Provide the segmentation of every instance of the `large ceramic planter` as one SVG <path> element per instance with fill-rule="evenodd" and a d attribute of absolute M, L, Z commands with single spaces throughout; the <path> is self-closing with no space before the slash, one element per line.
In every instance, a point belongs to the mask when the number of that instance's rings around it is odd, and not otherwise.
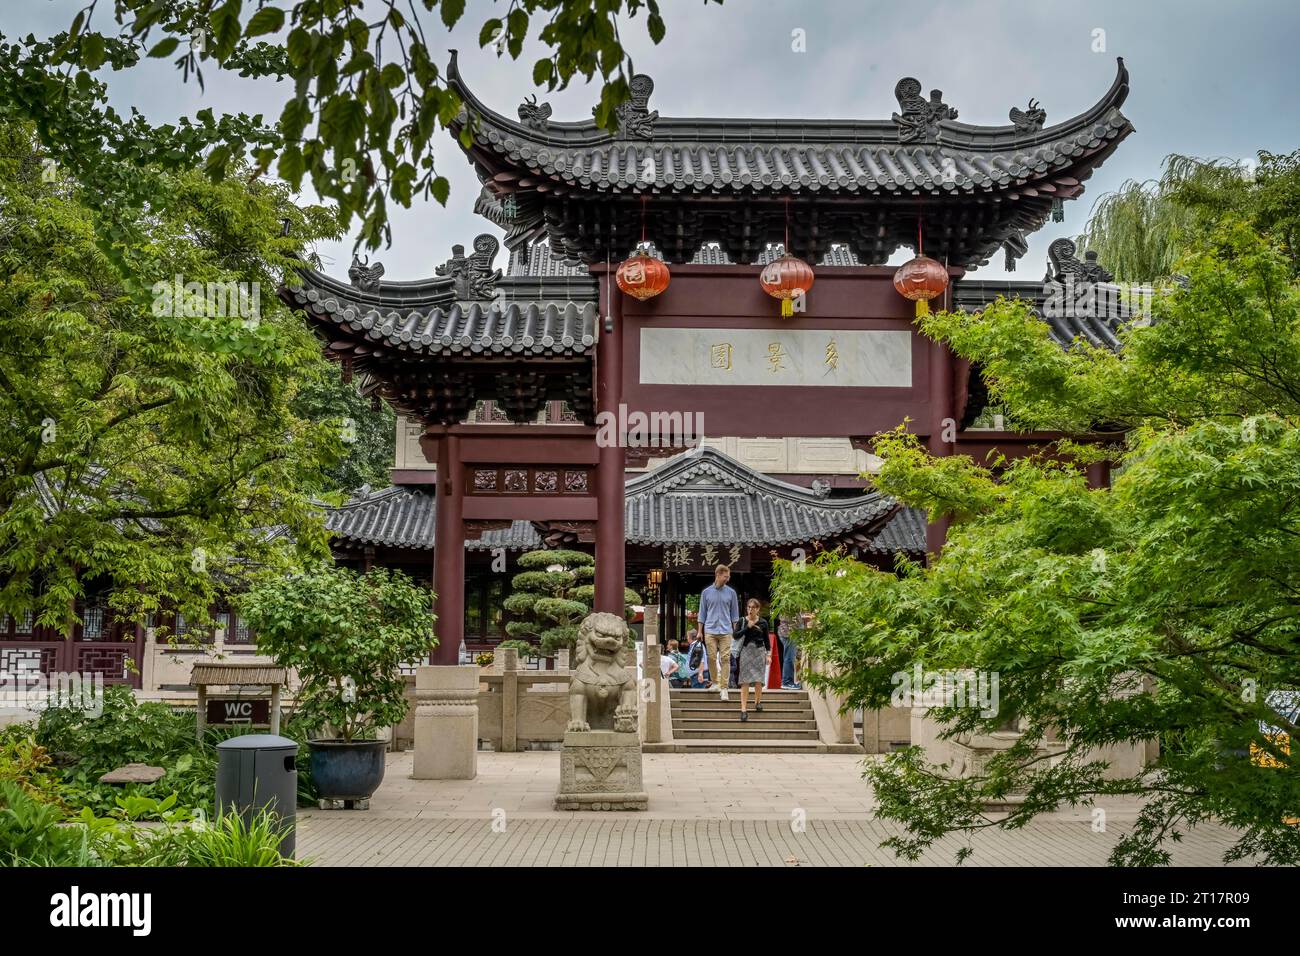
<path fill-rule="evenodd" d="M 368 799 L 380 785 L 384 776 L 387 741 L 371 740 L 346 742 L 342 740 L 313 740 L 308 742 L 312 780 L 321 799 L 358 800 Z"/>

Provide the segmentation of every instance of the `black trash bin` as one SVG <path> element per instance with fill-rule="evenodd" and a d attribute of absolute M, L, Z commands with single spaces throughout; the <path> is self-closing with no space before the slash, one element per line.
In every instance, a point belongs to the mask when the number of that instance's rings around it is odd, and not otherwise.
<path fill-rule="evenodd" d="M 270 734 L 249 734 L 228 739 L 217 744 L 218 760 L 216 787 L 216 812 L 218 817 L 227 812 L 240 813 L 246 825 L 264 808 L 277 815 L 287 835 L 281 847 L 282 856 L 293 859 L 296 847 L 294 829 L 296 814 L 297 778 L 296 759 L 299 745 L 293 740 Z"/>

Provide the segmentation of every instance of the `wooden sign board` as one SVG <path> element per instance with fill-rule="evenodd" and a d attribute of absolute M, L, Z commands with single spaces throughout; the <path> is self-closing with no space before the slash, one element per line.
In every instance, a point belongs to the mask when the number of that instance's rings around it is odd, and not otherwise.
<path fill-rule="evenodd" d="M 707 573 L 711 575 L 718 564 L 727 564 L 733 573 L 746 572 L 750 569 L 750 547 L 738 545 L 686 544 L 664 546 L 662 556 L 663 568 L 667 571 L 683 573 Z"/>
<path fill-rule="evenodd" d="M 207 698 L 205 715 L 207 725 L 249 725 L 270 726 L 270 700 L 264 697 L 250 698 L 226 698 Z"/>
<path fill-rule="evenodd" d="M 804 311 L 783 319 L 777 302 L 761 292 L 757 266 L 674 266 L 671 288 L 645 303 L 624 299 L 622 338 L 623 370 L 622 398 L 629 416 L 679 413 L 685 421 L 698 422 L 707 437 L 838 437 L 886 432 L 905 420 L 928 423 L 931 413 L 931 381 L 937 346 L 916 330 L 914 304 L 902 298 L 892 286 L 893 268 L 849 267 L 819 269 Z"/>

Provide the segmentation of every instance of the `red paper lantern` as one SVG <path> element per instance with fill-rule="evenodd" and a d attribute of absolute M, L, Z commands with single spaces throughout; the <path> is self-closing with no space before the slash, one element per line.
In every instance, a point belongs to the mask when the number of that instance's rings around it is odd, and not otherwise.
<path fill-rule="evenodd" d="M 650 255 L 645 243 L 639 245 L 632 256 L 620 263 L 616 272 L 616 282 L 621 291 L 641 301 L 645 301 L 662 293 L 668 287 L 670 280 L 670 270 L 663 261 Z"/>
<path fill-rule="evenodd" d="M 781 311 L 782 317 L 791 317 L 794 313 L 794 300 L 803 295 L 811 288 L 814 280 L 814 270 L 805 262 L 789 254 L 786 254 L 764 266 L 759 277 L 760 284 L 767 294 L 782 301 Z"/>
<path fill-rule="evenodd" d="M 901 296 L 916 303 L 916 316 L 921 317 L 929 314 L 928 301 L 943 294 L 947 287 L 949 279 L 947 271 L 939 262 L 923 255 L 919 255 L 898 268 L 894 277 L 894 286 Z"/>

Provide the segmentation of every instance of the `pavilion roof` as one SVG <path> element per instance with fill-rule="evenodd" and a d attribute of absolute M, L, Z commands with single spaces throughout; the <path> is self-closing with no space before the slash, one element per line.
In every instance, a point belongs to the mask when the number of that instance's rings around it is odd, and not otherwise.
<path fill-rule="evenodd" d="M 704 446 L 673 458 L 656 469 L 627 479 L 625 495 L 625 540 L 630 544 L 720 543 L 770 547 L 804 543 L 846 543 L 875 551 L 924 551 L 924 516 L 918 540 L 911 522 L 896 527 L 899 508 L 894 499 L 875 491 L 848 498 L 829 498 L 807 488 L 783 482 L 756 471 L 713 448 Z M 427 550 L 435 547 L 435 493 L 423 487 L 398 485 L 374 493 L 365 488 L 344 505 L 327 509 L 326 528 L 341 543 Z M 517 520 L 504 529 L 483 531 L 481 538 L 463 543 L 468 550 L 493 549 L 528 550 L 542 547 L 542 537 L 530 521 Z M 874 539 L 887 534 L 888 545 L 873 546 Z"/>
<path fill-rule="evenodd" d="M 342 506 L 327 509 L 325 525 L 336 539 L 356 544 L 428 550 L 435 546 L 435 495 L 423 487 L 398 485 L 374 492 L 364 489 Z M 466 550 L 485 550 L 501 547 L 511 550 L 530 550 L 541 546 L 541 537 L 528 520 L 517 520 L 508 528 L 482 532 L 481 538 L 463 542 Z"/>
<path fill-rule="evenodd" d="M 511 211 L 496 211 L 512 249 L 547 235 L 564 258 L 589 262 L 624 256 L 640 234 L 643 215 L 647 233 L 662 243 L 669 262 L 688 262 L 703 240 L 719 240 L 733 262 L 752 262 L 765 243 L 781 237 L 789 198 L 791 252 L 817 261 L 831 242 L 847 242 L 864 264 L 884 263 L 898 246 L 914 242 L 919 211 L 926 221 L 926 252 L 957 266 L 981 265 L 1004 243 L 1009 254 L 1023 254 L 1024 234 L 1043 225 L 1055 201 L 1077 197 L 1086 178 L 1134 128 L 1120 110 L 1129 90 L 1128 73 L 1120 59 L 1113 84 L 1103 97 L 1082 113 L 1049 127 L 1038 105 L 1011 109 L 1007 126 L 961 124 L 938 90 L 924 100 L 919 82 L 907 77 L 895 89 L 901 112 L 880 120 L 804 120 L 661 117 L 648 106 L 654 83 L 644 74 L 631 79 L 632 100 L 620 109 L 618 130 L 603 131 L 592 121 L 552 122 L 548 104 L 523 103 L 517 120 L 486 107 L 463 81 L 454 53 L 446 77 L 464 102 L 455 130 L 469 129 L 474 139 L 466 152 L 490 192 L 510 199 Z"/>
<path fill-rule="evenodd" d="M 1049 246 L 1049 270 L 1041 284 L 1019 282 L 962 280 L 954 284 L 953 299 L 955 307 L 977 312 L 1001 297 L 1020 299 L 1028 303 L 1034 314 L 1044 321 L 1053 340 L 1065 349 L 1079 342 L 1116 351 L 1122 346 L 1119 334 L 1124 327 L 1138 318 L 1135 305 L 1142 294 L 1153 290 L 1115 284 L 1111 273 L 1098 263 L 1096 255 L 1090 252 L 1081 260 L 1075 255 L 1076 247 L 1072 240 L 1061 238 Z"/>
<path fill-rule="evenodd" d="M 291 306 L 305 311 L 331 338 L 331 348 L 356 352 L 358 346 L 399 351 L 416 355 L 449 357 L 464 354 L 579 357 L 594 353 L 597 312 L 594 301 L 507 300 L 499 309 L 492 299 L 458 301 L 447 280 L 435 279 L 417 283 L 378 283 L 367 292 L 312 271 L 303 273 L 301 285 L 286 288 L 284 295 Z"/>
<path fill-rule="evenodd" d="M 711 447 L 703 445 L 627 482 L 625 496 L 625 532 L 628 543 L 659 545 L 683 543 L 707 543 L 776 546 L 838 539 L 857 532 L 865 543 L 898 508 L 894 499 L 875 491 L 850 498 L 830 499 L 810 489 L 780 481 L 754 470 Z"/>

